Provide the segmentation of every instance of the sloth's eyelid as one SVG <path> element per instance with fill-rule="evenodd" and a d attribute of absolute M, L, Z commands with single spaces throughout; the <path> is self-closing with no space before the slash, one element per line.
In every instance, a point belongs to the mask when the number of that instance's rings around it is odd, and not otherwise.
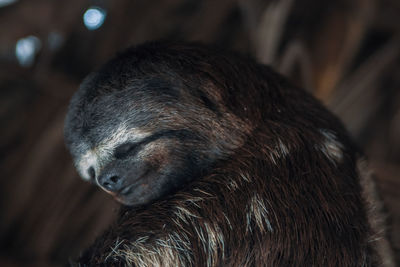
<path fill-rule="evenodd" d="M 161 138 L 176 138 L 182 140 L 187 138 L 195 140 L 199 139 L 191 131 L 187 130 L 164 130 L 166 131 L 161 131 L 154 134 L 143 139 L 138 142 L 130 142 L 124 143 L 116 147 L 114 151 L 114 157 L 118 159 L 122 159 L 128 156 L 134 155 L 139 149 L 145 145 L 154 141 Z"/>
<path fill-rule="evenodd" d="M 114 151 L 114 157 L 118 159 L 121 159 L 129 155 L 138 147 L 138 143 L 127 142 L 129 143 L 124 143 L 116 147 Z"/>

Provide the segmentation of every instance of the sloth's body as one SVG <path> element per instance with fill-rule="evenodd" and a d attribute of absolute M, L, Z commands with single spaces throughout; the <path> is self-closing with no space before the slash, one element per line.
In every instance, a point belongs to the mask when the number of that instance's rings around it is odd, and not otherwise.
<path fill-rule="evenodd" d="M 128 50 L 108 63 L 96 73 L 88 77 L 72 100 L 66 122 L 65 133 L 67 145 L 83 178 L 93 181 L 129 207 L 123 208 L 119 220 L 81 257 L 81 263 L 92 265 L 177 266 L 374 266 L 381 263 L 383 248 L 387 245 L 378 230 L 380 222 L 371 219 L 369 191 L 361 184 L 372 185 L 360 163 L 360 156 L 340 122 L 306 92 L 291 85 L 283 78 L 266 67 L 241 56 L 198 45 L 151 43 Z"/>

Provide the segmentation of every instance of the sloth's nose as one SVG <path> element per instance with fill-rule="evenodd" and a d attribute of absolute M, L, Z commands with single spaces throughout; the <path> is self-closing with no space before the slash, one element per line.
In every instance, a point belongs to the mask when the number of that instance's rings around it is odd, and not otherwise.
<path fill-rule="evenodd" d="M 99 185 L 105 189 L 112 192 L 116 192 L 120 190 L 122 186 L 122 180 L 120 176 L 119 175 L 111 174 L 103 174 L 105 175 L 101 175 L 98 180 Z"/>

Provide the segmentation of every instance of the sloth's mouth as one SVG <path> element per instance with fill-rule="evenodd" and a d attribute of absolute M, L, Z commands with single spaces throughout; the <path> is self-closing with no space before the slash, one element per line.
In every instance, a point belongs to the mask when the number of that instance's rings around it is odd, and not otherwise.
<path fill-rule="evenodd" d="M 139 177 L 135 179 L 126 186 L 121 189 L 121 190 L 116 193 L 117 197 L 124 197 L 128 196 L 134 192 L 138 187 L 142 186 L 147 183 L 145 182 L 143 183 L 144 179 L 145 181 L 146 179 L 151 172 L 152 174 L 152 170 L 151 168 L 147 168 L 147 170 L 142 173 Z"/>
<path fill-rule="evenodd" d="M 125 205 L 129 205 L 129 200 L 128 200 L 133 193 L 134 195 L 134 192 L 137 187 L 137 185 L 136 184 L 132 184 L 123 188 L 123 189 L 113 195 L 114 199 L 121 203 Z"/>
<path fill-rule="evenodd" d="M 122 189 L 122 190 L 118 192 L 118 196 L 119 195 L 125 196 L 130 194 L 133 188 L 136 184 L 132 184 L 132 185 L 127 186 Z"/>
<path fill-rule="evenodd" d="M 140 199 L 145 198 L 143 199 L 147 198 L 142 195 L 147 192 L 149 187 L 149 185 L 140 181 L 138 181 L 138 183 L 133 184 L 124 188 L 118 193 L 114 195 L 114 198 L 119 202 L 125 205 L 126 205 L 130 206 L 136 204 L 134 203 L 141 204 L 139 203 L 144 204 L 148 200 L 144 201 Z"/>

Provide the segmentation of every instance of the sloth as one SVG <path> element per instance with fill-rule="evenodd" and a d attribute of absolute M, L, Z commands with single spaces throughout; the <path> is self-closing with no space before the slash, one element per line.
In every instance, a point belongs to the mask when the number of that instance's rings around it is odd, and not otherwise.
<path fill-rule="evenodd" d="M 118 266 L 391 266 L 388 244 L 383 227 L 383 221 L 372 178 L 362 154 L 354 144 L 339 120 L 304 90 L 293 85 L 270 68 L 246 56 L 214 47 L 195 43 L 150 42 L 129 49 L 115 57 L 85 79 L 72 99 L 67 113 L 64 132 L 66 144 L 81 178 L 98 186 L 123 204 L 118 219 L 78 260 L 80 266 L 104 265 Z"/>

